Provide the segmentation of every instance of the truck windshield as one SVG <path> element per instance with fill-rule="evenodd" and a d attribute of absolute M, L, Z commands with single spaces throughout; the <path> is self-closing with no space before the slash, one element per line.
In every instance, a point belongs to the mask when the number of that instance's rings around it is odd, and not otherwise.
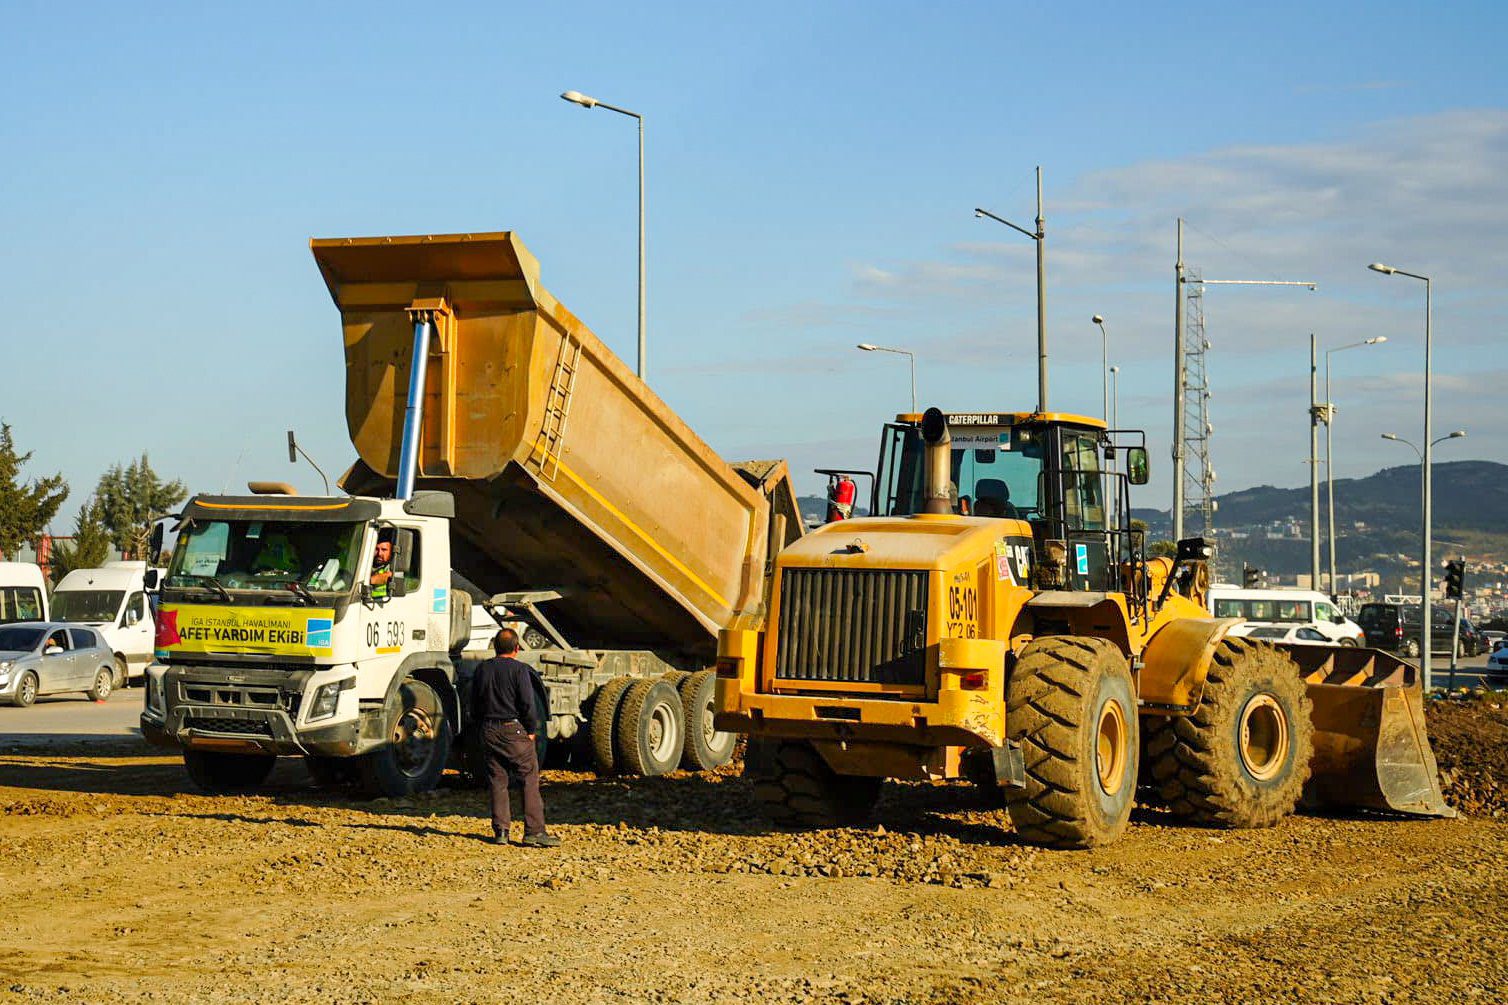
<path fill-rule="evenodd" d="M 1013 446 L 1010 426 L 961 428 L 951 431 L 951 493 L 954 512 L 972 515 L 1032 519 L 1039 516 L 1038 491 L 1045 443 L 1019 434 Z M 891 427 L 880 472 L 880 513 L 898 516 L 921 512 L 924 504 L 925 472 L 925 444 L 915 426 Z"/>
<path fill-rule="evenodd" d="M 288 582 L 295 581 L 311 592 L 347 592 L 356 580 L 355 570 L 363 535 L 364 523 L 273 521 L 208 521 L 191 523 L 184 528 L 176 546 L 166 582 L 170 588 L 217 584 L 224 589 L 286 591 Z"/>
<path fill-rule="evenodd" d="M 53 593 L 52 601 L 53 619 L 60 621 L 95 623 L 108 623 L 114 621 L 125 594 L 120 590 L 64 590 Z"/>

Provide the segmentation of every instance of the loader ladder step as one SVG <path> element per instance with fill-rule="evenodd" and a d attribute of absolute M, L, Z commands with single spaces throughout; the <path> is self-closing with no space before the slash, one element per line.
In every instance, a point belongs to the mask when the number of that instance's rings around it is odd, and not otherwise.
<path fill-rule="evenodd" d="M 530 456 L 543 478 L 553 481 L 557 474 L 581 352 L 581 343 L 563 334 L 554 374 L 546 398 L 544 415 L 539 433 Z"/>

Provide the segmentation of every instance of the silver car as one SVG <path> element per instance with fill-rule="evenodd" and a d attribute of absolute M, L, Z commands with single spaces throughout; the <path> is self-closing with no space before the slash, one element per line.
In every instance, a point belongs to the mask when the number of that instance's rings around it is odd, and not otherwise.
<path fill-rule="evenodd" d="M 104 701 L 112 691 L 116 670 L 113 652 L 96 630 L 84 626 L 53 622 L 22 622 L 0 626 L 0 701 L 23 707 L 31 705 L 38 696 L 77 691 L 96 701 Z"/>

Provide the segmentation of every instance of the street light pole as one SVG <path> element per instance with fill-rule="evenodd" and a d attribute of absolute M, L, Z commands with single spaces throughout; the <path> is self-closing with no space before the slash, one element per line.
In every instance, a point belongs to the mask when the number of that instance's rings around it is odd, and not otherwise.
<path fill-rule="evenodd" d="M 860 343 L 855 347 L 861 350 L 871 352 L 876 351 L 887 352 L 904 355 L 908 358 L 910 365 L 911 391 L 911 410 L 913 414 L 917 413 L 917 402 L 915 372 L 915 357 L 911 351 L 900 348 L 881 346 L 869 343 Z"/>
<path fill-rule="evenodd" d="M 1327 493 L 1327 534 L 1329 591 L 1333 596 L 1337 591 L 1336 580 L 1337 576 L 1333 452 L 1333 420 L 1336 410 L 1331 391 L 1331 355 L 1338 352 L 1387 342 L 1387 336 L 1379 336 L 1330 349 L 1325 351 L 1325 415 L 1326 443 L 1325 454 Z"/>
<path fill-rule="evenodd" d="M 1108 368 L 1112 384 L 1111 397 L 1111 410 L 1109 422 L 1112 429 L 1119 429 L 1118 414 L 1118 375 L 1120 371 L 1120 365 L 1115 365 Z M 1115 496 L 1116 507 L 1115 518 L 1115 527 L 1121 527 L 1120 497 L 1117 489 Z M 1112 458 L 1111 464 L 1112 476 L 1118 471 L 1117 460 Z"/>
<path fill-rule="evenodd" d="M 1036 170 L 1037 203 L 1036 228 L 1035 232 L 1027 230 L 987 210 L 976 207 L 974 211 L 976 218 L 988 218 L 1015 230 L 1036 242 L 1038 367 L 1038 393 L 1037 412 L 1041 413 L 1047 411 L 1047 393 L 1048 383 L 1045 299 L 1045 221 L 1043 203 L 1042 170 L 1039 165 Z"/>
<path fill-rule="evenodd" d="M 1102 414 L 1108 424 L 1110 418 L 1109 391 L 1108 337 L 1104 325 L 1104 318 L 1097 314 L 1092 317 L 1092 323 L 1099 327 L 1102 337 Z"/>
<path fill-rule="evenodd" d="M 1311 579 L 1310 590 L 1318 590 L 1320 579 L 1319 515 L 1319 494 L 1317 445 L 1318 425 L 1322 410 L 1317 401 L 1317 342 L 1315 334 L 1311 332 L 1310 343 L 1310 452 L 1309 463 L 1311 471 Z"/>
<path fill-rule="evenodd" d="M 1432 345 L 1432 282 L 1429 277 L 1404 271 L 1381 263 L 1373 262 L 1367 268 L 1386 275 L 1401 275 L 1424 282 L 1426 293 L 1425 345 L 1424 367 L 1423 448 L 1421 455 L 1422 473 L 1422 611 L 1426 641 L 1430 629 L 1432 572 L 1432 449 L 1432 392 L 1431 369 Z M 1422 653 L 1425 687 L 1429 686 L 1432 664 L 1429 646 L 1427 640 Z"/>
<path fill-rule="evenodd" d="M 646 224 L 645 201 L 644 138 L 644 121 L 642 115 L 633 111 L 606 103 L 576 91 L 568 91 L 561 94 L 561 98 L 586 108 L 600 107 L 632 118 L 637 121 L 638 141 L 638 316 L 637 375 L 642 381 L 647 379 L 646 288 Z"/>
<path fill-rule="evenodd" d="M 1421 636 L 1422 684 L 1427 692 L 1431 687 L 1431 675 L 1432 609 L 1430 603 L 1430 593 L 1432 582 L 1432 571 L 1426 568 L 1421 575 Z M 1401 443 L 1413 449 L 1419 459 L 1421 471 L 1421 514 L 1425 511 L 1427 486 L 1433 446 L 1451 439 L 1464 438 L 1467 434 L 1466 430 L 1456 430 L 1446 436 L 1430 441 L 1425 441 L 1425 449 L 1422 451 L 1410 441 L 1391 433 L 1380 434 L 1383 439 Z M 1427 529 L 1424 533 L 1427 539 Z"/>

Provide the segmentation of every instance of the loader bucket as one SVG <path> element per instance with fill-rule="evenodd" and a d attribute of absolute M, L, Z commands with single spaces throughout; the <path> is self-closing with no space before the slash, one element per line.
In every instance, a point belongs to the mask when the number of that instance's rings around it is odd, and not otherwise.
<path fill-rule="evenodd" d="M 1281 647 L 1299 664 L 1313 708 L 1314 748 L 1310 779 L 1303 794 L 1305 806 L 1361 808 L 1424 816 L 1455 817 L 1455 811 L 1446 804 L 1438 779 L 1438 767 L 1426 733 L 1422 691 L 1416 666 L 1387 653 L 1369 649 L 1296 644 Z"/>

